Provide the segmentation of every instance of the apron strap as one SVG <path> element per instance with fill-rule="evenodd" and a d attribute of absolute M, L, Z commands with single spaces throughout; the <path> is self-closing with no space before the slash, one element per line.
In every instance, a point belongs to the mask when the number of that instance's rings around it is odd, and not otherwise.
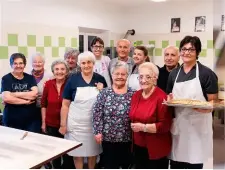
<path fill-rule="evenodd" d="M 176 83 L 180 72 L 182 67 L 183 67 L 183 63 L 180 67 L 180 68 L 175 79 L 175 82 L 173 83 Z"/>

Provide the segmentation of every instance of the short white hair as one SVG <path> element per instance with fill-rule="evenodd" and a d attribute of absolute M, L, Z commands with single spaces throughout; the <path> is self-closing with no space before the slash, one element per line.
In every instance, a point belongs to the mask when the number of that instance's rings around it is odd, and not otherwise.
<path fill-rule="evenodd" d="M 130 49 L 131 47 L 131 41 L 127 39 L 119 39 L 117 42 L 117 47 L 119 43 L 122 42 L 126 42 L 129 46 Z"/>
<path fill-rule="evenodd" d="M 45 62 L 45 57 L 41 52 L 37 52 L 33 54 L 32 54 L 30 58 L 30 62 L 33 63 L 33 60 L 37 57 L 41 57 L 41 58 L 44 64 Z"/>
<path fill-rule="evenodd" d="M 154 73 L 157 78 L 158 78 L 159 74 L 159 70 L 157 66 L 151 62 L 146 62 L 142 64 L 138 67 L 138 71 L 139 71 L 143 68 L 146 68 L 150 70 Z"/>
<path fill-rule="evenodd" d="M 77 63 L 80 67 L 81 61 L 81 60 L 85 60 L 86 58 L 86 60 L 90 59 L 94 64 L 96 60 L 94 53 L 93 55 L 93 53 L 89 51 L 85 51 L 85 52 L 79 54 L 78 57 L 78 62 Z"/>
<path fill-rule="evenodd" d="M 179 48 L 175 46 L 170 45 L 168 46 L 164 49 L 164 55 L 167 49 L 174 49 L 176 52 L 178 56 L 179 54 Z"/>
<path fill-rule="evenodd" d="M 110 69 L 112 75 L 116 69 L 121 68 L 121 67 L 126 69 L 127 74 L 129 74 L 129 67 L 127 63 L 122 61 L 118 61 L 114 64 L 116 65 L 113 65 L 111 71 Z"/>

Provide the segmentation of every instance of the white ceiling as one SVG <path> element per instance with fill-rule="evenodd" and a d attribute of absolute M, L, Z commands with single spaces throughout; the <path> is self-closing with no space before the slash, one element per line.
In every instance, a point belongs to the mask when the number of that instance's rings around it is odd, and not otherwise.
<path fill-rule="evenodd" d="M 216 0 L 168 0 L 164 2 L 154 2 L 150 0 L 100 0 L 98 0 L 103 2 L 101 3 L 106 3 L 111 4 L 116 6 L 125 7 L 137 7 L 156 4 L 174 3 L 177 3 L 188 2 L 188 1 L 194 5 L 194 2 L 199 2 L 199 1 L 203 3 L 207 1 L 218 1 Z"/>

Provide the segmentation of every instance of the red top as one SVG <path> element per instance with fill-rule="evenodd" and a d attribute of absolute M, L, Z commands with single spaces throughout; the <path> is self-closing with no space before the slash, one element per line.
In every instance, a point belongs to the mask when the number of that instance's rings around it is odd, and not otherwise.
<path fill-rule="evenodd" d="M 156 133 L 152 133 L 138 132 L 134 133 L 134 143 L 139 146 L 143 147 L 147 147 L 149 155 L 149 159 L 159 159 L 169 155 L 170 151 L 171 151 L 172 141 L 170 130 L 172 122 L 172 117 L 168 110 L 167 106 L 162 104 L 163 100 L 168 98 L 167 97 L 166 93 L 161 90 L 160 88 L 156 87 L 151 96 L 146 99 L 145 100 L 142 96 L 142 90 L 137 91 L 133 96 L 131 101 L 131 105 L 130 116 L 132 122 L 138 122 L 146 124 L 150 124 L 155 123 L 156 125 L 157 132 Z"/>
<path fill-rule="evenodd" d="M 47 126 L 49 126 L 59 128 L 60 126 L 60 114 L 62 103 L 62 94 L 64 89 L 65 83 L 61 86 L 60 93 L 59 95 L 57 90 L 56 83 L 56 79 L 53 79 L 46 82 L 45 85 L 41 101 L 41 106 L 42 108 L 46 108 L 46 119 L 45 121 Z"/>

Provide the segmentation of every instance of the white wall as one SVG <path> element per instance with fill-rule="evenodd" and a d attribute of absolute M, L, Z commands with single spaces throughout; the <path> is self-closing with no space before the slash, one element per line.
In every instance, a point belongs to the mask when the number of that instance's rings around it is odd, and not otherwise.
<path fill-rule="evenodd" d="M 127 16 L 128 27 L 134 28 L 138 33 L 170 33 L 170 24 L 171 18 L 181 18 L 181 32 L 189 33 L 194 31 L 194 20 L 196 16 L 206 16 L 207 22 L 206 20 L 206 25 L 207 31 L 211 31 L 213 27 L 213 0 L 208 0 L 200 1 L 202 0 L 197 1 L 197 0 L 193 1 L 189 0 L 190 1 L 186 1 L 178 0 L 180 1 L 162 3 L 158 3 L 147 5 L 141 8 L 137 8 L 129 9 L 129 12 L 127 12 Z"/>
<path fill-rule="evenodd" d="M 180 1 L 161 3 L 150 4 L 139 8 L 132 8 L 127 12 L 126 17 L 128 22 L 127 27 L 132 28 L 136 30 L 136 35 L 129 38 L 133 42 L 138 40 L 142 40 L 144 45 L 148 44 L 148 40 L 156 40 L 156 48 L 162 48 L 162 40 L 168 40 L 171 45 L 176 45 L 176 40 L 181 40 L 184 36 L 189 35 L 195 35 L 201 38 L 203 49 L 207 49 L 207 40 L 213 40 L 213 0 L 195 1 L 186 1 L 178 0 Z M 206 25 L 205 32 L 194 32 L 195 24 L 195 16 L 206 16 Z M 199 60 L 209 67 L 213 69 L 213 50 L 209 49 L 207 52 L 207 57 L 201 57 Z M 181 18 L 181 24 L 180 33 L 171 33 L 171 18 Z M 153 56 L 153 62 L 160 66 L 164 65 L 163 56 Z"/>
<path fill-rule="evenodd" d="M 115 7 L 104 4 L 100 6 L 98 1 L 91 1 L 85 2 L 88 0 L 71 0 L 73 1 L 65 0 L 38 0 L 40 1 L 34 0 L 24 0 L 19 2 L 4 2 L 2 6 L 3 10 L 3 25 L 6 23 L 35 23 L 43 25 L 55 26 L 66 27 L 79 27 L 77 26 L 85 27 L 102 29 L 109 30 L 113 32 L 119 32 L 123 31 L 122 25 L 118 23 L 121 22 L 119 9 Z"/>

